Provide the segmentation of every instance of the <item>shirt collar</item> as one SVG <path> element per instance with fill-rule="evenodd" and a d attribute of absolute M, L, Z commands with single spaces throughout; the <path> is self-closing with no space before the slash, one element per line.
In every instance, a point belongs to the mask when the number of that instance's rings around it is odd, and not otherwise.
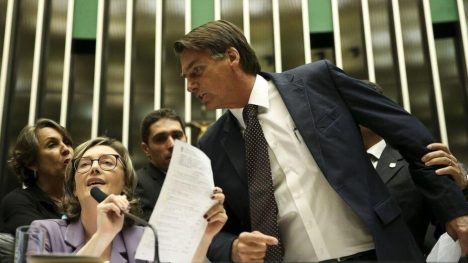
<path fill-rule="evenodd" d="M 76 251 L 83 247 L 85 242 L 85 237 L 84 228 L 82 224 L 80 219 L 78 218 L 79 219 L 73 221 L 69 223 L 66 229 L 65 235 L 65 242 L 69 245 L 74 248 L 74 251 Z"/>
<path fill-rule="evenodd" d="M 267 80 L 260 75 L 257 74 L 249 99 L 248 104 L 259 105 L 259 112 L 266 112 L 269 108 L 269 94 L 268 89 L 269 85 Z M 236 108 L 232 109 L 229 109 L 238 121 L 241 127 L 244 128 L 246 127 L 242 114 L 243 108 Z"/>
<path fill-rule="evenodd" d="M 382 139 L 382 140 L 370 147 L 367 151 L 367 153 L 371 154 L 378 159 L 380 159 L 380 157 L 382 154 L 386 146 L 386 142 Z"/>

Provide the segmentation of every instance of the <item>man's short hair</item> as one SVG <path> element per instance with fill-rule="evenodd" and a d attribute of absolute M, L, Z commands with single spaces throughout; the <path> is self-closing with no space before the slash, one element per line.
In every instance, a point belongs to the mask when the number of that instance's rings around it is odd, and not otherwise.
<path fill-rule="evenodd" d="M 214 58 L 223 58 L 227 49 L 231 47 L 235 48 L 239 52 L 240 58 L 240 63 L 245 73 L 252 74 L 257 74 L 262 70 L 254 50 L 249 44 L 242 32 L 238 27 L 229 21 L 221 20 L 208 22 L 192 30 L 182 38 L 174 43 L 173 47 L 176 54 L 181 54 L 186 49 L 198 51 L 206 51 Z"/>

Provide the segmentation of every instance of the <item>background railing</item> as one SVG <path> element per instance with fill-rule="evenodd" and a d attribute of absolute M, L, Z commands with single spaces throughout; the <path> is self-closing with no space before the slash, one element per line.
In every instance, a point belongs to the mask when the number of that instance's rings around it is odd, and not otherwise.
<path fill-rule="evenodd" d="M 144 115 L 155 108 L 172 107 L 195 127 L 213 122 L 223 111 L 208 111 L 185 91 L 184 79 L 180 77 L 179 63 L 172 50 L 172 43 L 194 27 L 214 19 L 227 19 L 242 28 L 256 51 L 264 71 L 281 71 L 319 59 L 330 59 L 354 77 L 378 82 L 384 89 L 385 94 L 416 115 L 430 130 L 438 140 L 449 144 L 452 151 L 464 162 L 468 164 L 468 93 L 467 60 L 468 53 L 467 26 L 468 0 L 133 0 L 0 0 L 0 58 L 1 62 L 0 85 L 0 197 L 17 185 L 16 179 L 7 168 L 6 159 L 21 128 L 41 117 L 51 118 L 60 122 L 69 129 L 77 145 L 92 136 L 105 135 L 121 139 L 129 149 L 137 168 L 147 161 L 140 149 L 139 124 Z M 199 131 L 193 130 L 192 143 L 198 136 Z"/>

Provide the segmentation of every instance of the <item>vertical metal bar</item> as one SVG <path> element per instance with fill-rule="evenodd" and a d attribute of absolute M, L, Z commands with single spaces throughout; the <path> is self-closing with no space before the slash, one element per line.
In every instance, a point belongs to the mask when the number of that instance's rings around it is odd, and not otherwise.
<path fill-rule="evenodd" d="M 243 32 L 248 42 L 249 44 L 250 42 L 250 7 L 249 0 L 243 0 Z"/>
<path fill-rule="evenodd" d="M 363 24 L 364 34 L 365 44 L 366 54 L 368 73 L 368 78 L 371 82 L 375 82 L 376 81 L 375 76 L 375 71 L 374 58 L 372 42 L 371 29 L 370 23 L 369 12 L 368 0 L 361 0 L 361 5 L 363 17 Z"/>
<path fill-rule="evenodd" d="M 16 3 L 16 0 L 9 0 L 7 3 L 7 7 L 5 28 L 3 49 L 2 58 L 2 62 L 0 76 L 0 141 L 3 136 L 2 132 L 3 130 L 4 118 L 3 113 L 4 115 L 4 103 L 6 91 L 7 80 L 8 80 L 7 76 L 9 72 L 9 64 L 12 50 L 11 45 L 12 37 L 12 27 L 14 19 L 14 16 L 13 16 Z"/>
<path fill-rule="evenodd" d="M 310 38 L 309 17 L 309 11 L 308 0 L 302 0 L 302 14 L 303 28 L 304 48 L 305 63 L 310 63 L 311 61 L 311 53 Z"/>
<path fill-rule="evenodd" d="M 134 1 L 130 0 L 127 0 L 126 5 L 126 21 L 125 44 L 124 85 L 123 108 L 122 136 L 122 144 L 128 149 L 129 136 L 130 116 L 131 87 L 132 71 L 132 53 L 133 45 L 132 47 L 133 33 L 133 25 Z"/>
<path fill-rule="evenodd" d="M 74 10 L 74 4 L 75 0 L 69 0 L 67 10 L 67 19 L 65 43 L 64 60 L 64 66 L 62 88 L 61 106 L 60 119 L 60 124 L 65 127 L 67 122 L 68 99 L 69 97 L 70 71 L 71 73 L 71 54 L 73 26 Z"/>
<path fill-rule="evenodd" d="M 275 65 L 275 71 L 277 72 L 281 72 L 282 70 L 282 62 L 281 41 L 280 23 L 279 6 L 279 0 L 272 0 L 272 4 L 273 30 L 274 43 Z"/>
<path fill-rule="evenodd" d="M 467 20 L 465 12 L 463 0 L 457 0 L 457 6 L 459 19 L 461 35 L 463 50 L 465 66 L 467 77 L 468 75 L 468 46 L 467 25 Z"/>
<path fill-rule="evenodd" d="M 398 0 L 392 0 L 392 8 L 394 29 L 396 46 L 397 57 L 399 73 L 400 81 L 400 85 L 402 94 L 403 106 L 406 111 L 411 112 L 410 99 L 408 87 L 407 73 L 406 70 L 405 58 L 403 42 L 402 34 L 400 13 L 399 4 Z"/>
<path fill-rule="evenodd" d="M 155 79 L 154 102 L 154 109 L 161 109 L 162 83 L 162 27 L 163 5 L 163 0 L 156 0 L 156 15 L 155 38 Z"/>
<path fill-rule="evenodd" d="M 99 116 L 101 85 L 102 71 L 103 41 L 104 22 L 105 6 L 105 0 L 99 0 L 98 3 L 97 26 L 96 31 L 96 42 L 95 63 L 93 99 L 92 120 L 91 134 L 91 138 L 97 137 L 98 133 Z"/>
<path fill-rule="evenodd" d="M 220 0 L 214 0 L 214 19 L 217 20 L 221 19 L 221 7 Z M 221 109 L 216 109 L 216 119 L 220 118 L 223 112 L 223 110 Z"/>
<path fill-rule="evenodd" d="M 437 61 L 437 57 L 434 38 L 432 26 L 432 21 L 431 17 L 429 0 L 422 0 L 423 6 L 424 17 L 427 36 L 427 40 L 431 67 L 435 98 L 437 114 L 439 122 L 439 126 L 441 138 L 442 143 L 448 145 L 448 138 L 447 134 L 445 118 L 443 102 L 441 91 L 440 79 L 438 66 Z"/>
<path fill-rule="evenodd" d="M 191 121 L 191 95 L 189 91 L 188 93 L 187 86 L 187 81 L 185 78 L 185 123 L 190 123 Z M 191 7 L 191 0 L 185 0 L 185 32 L 187 33 L 192 29 L 192 25 L 191 20 L 192 19 L 191 12 L 192 12 Z M 191 131 L 189 127 L 186 127 L 185 132 L 186 130 L 187 140 L 190 144 L 191 142 Z"/>
<path fill-rule="evenodd" d="M 35 40 L 34 52 L 33 63 L 30 100 L 29 111 L 28 125 L 33 125 L 36 118 L 37 102 L 38 98 L 39 81 L 41 69 L 42 48 L 43 40 L 44 17 L 45 7 L 45 0 L 38 0 L 38 5 L 36 25 Z"/>
<path fill-rule="evenodd" d="M 214 19 L 217 20 L 221 19 L 221 5 L 220 1 L 222 0 L 214 0 Z"/>
<path fill-rule="evenodd" d="M 341 69 L 343 65 L 342 60 L 341 39 L 340 33 L 339 10 L 338 0 L 331 0 L 332 11 L 333 27 L 334 42 L 335 54 L 335 65 Z"/>

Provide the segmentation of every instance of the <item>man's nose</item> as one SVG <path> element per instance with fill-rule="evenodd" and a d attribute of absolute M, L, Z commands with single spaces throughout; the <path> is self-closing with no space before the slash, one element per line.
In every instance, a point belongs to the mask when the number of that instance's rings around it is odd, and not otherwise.
<path fill-rule="evenodd" d="M 167 141 L 169 148 L 170 148 L 174 147 L 175 141 L 175 140 L 172 136 L 168 136 L 168 141 Z"/>
<path fill-rule="evenodd" d="M 192 79 L 187 78 L 187 90 L 188 92 L 193 93 L 196 89 L 196 85 L 195 81 L 191 80 Z"/>

